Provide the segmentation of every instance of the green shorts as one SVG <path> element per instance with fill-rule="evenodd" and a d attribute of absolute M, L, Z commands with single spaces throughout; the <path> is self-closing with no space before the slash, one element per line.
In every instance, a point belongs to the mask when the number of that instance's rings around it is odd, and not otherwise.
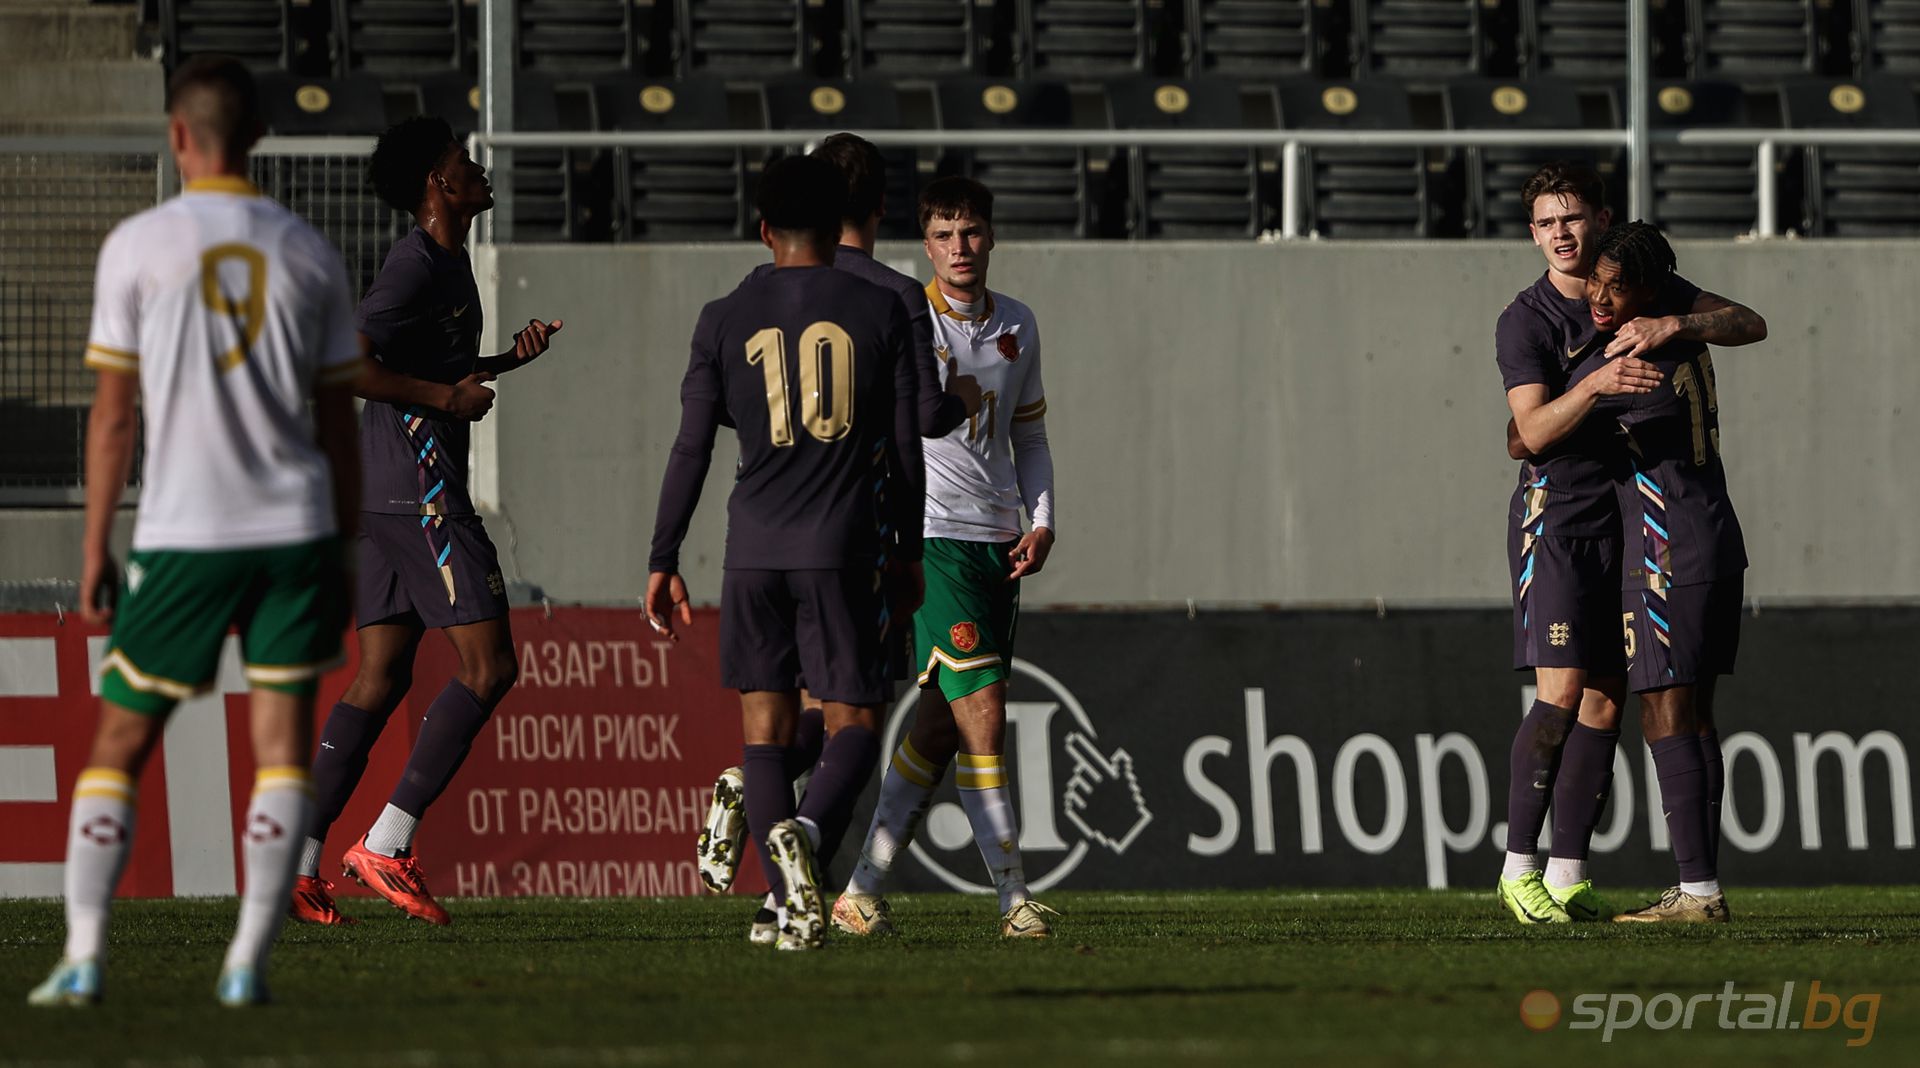
<path fill-rule="evenodd" d="M 923 667 L 917 679 L 923 689 L 936 685 L 949 700 L 958 699 L 1009 677 L 1018 615 L 1018 583 L 1006 581 L 1012 566 L 1007 556 L 1017 541 L 990 543 L 931 538 L 924 541 L 925 600 L 914 617 L 916 661 Z"/>
<path fill-rule="evenodd" d="M 333 537 L 296 545 L 221 551 L 137 551 L 132 553 L 116 605 L 109 651 L 103 664 L 102 696 L 140 714 L 167 715 L 178 701 L 212 688 L 226 634 L 234 627 L 240 634 L 246 676 L 251 686 L 308 696 L 315 693 L 320 675 L 343 662 L 342 639 L 351 606 L 339 539 Z"/>

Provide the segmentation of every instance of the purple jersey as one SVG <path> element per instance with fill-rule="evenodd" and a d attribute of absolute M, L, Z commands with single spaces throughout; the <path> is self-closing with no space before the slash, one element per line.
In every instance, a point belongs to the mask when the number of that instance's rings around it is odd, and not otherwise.
<path fill-rule="evenodd" d="M 704 307 L 694 333 L 690 365 L 682 385 L 682 421 L 663 482 L 649 569 L 672 573 L 707 472 L 717 428 L 725 423 L 738 431 L 740 458 L 730 502 L 725 566 L 731 570 L 824 570 L 872 566 L 883 553 L 907 560 L 919 560 L 924 484 L 916 404 L 919 385 L 911 327 L 897 294 L 830 267 L 791 267 L 748 279 L 731 294 Z"/>
<path fill-rule="evenodd" d="M 1627 590 L 1693 585 L 1739 574 L 1747 565 L 1743 535 L 1728 492 L 1719 446 L 1717 391 L 1711 356 L 1706 344 L 1677 340 L 1640 357 L 1659 368 L 1664 381 L 1650 393 L 1601 398 L 1590 421 L 1613 422 L 1623 430 L 1630 459 L 1629 471 L 1618 483 L 1619 508 L 1624 519 L 1623 584 Z M 1588 359 L 1574 370 L 1576 383 L 1604 364 L 1603 359 Z"/>
<path fill-rule="evenodd" d="M 906 310 L 912 331 L 918 386 L 918 413 L 923 436 L 930 438 L 943 437 L 967 418 L 963 401 L 946 393 L 941 382 L 940 366 L 935 354 L 931 309 L 922 283 L 877 261 L 870 253 L 852 246 L 841 245 L 836 248 L 833 266 L 871 283 L 895 291 Z M 759 266 L 747 276 L 747 280 L 763 278 L 775 269 L 770 262 Z"/>
<path fill-rule="evenodd" d="M 1627 459 L 1610 422 L 1589 419 L 1573 433 L 1534 459 L 1522 462 L 1510 512 L 1510 522 L 1538 536 L 1571 537 L 1604 537 L 1619 534 L 1621 527 L 1614 487 Z M 1561 396 L 1572 383 L 1576 362 L 1590 351 L 1594 330 L 1585 297 L 1565 298 L 1554 286 L 1545 272 L 1533 285 L 1521 291 L 1501 314 L 1496 327 L 1496 355 L 1505 391 L 1533 383 L 1546 386 L 1550 397 Z M 1661 307 L 1677 314 L 1687 311 L 1700 290 L 1676 275 L 1660 296 Z"/>
<path fill-rule="evenodd" d="M 399 374 L 445 384 L 456 383 L 474 372 L 483 322 L 478 291 L 465 250 L 447 250 L 417 226 L 393 245 L 358 310 L 359 330 L 371 340 L 373 358 Z M 474 512 L 467 485 L 470 423 L 433 412 L 368 400 L 361 415 L 361 446 L 363 469 L 363 510 L 377 513 L 454 515 Z"/>

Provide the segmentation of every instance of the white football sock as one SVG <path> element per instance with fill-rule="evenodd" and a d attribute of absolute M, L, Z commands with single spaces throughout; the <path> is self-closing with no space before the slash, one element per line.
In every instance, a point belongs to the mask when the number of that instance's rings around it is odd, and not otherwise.
<path fill-rule="evenodd" d="M 1506 852 L 1502 873 L 1503 878 L 1511 879 L 1519 877 L 1527 873 L 1542 870 L 1537 855 L 1529 853 L 1516 853 L 1511 851 Z"/>
<path fill-rule="evenodd" d="M 244 965 L 260 971 L 288 912 L 288 902 L 299 852 L 305 841 L 300 829 L 307 827 L 313 810 L 309 772 L 304 765 L 259 768 L 243 834 L 244 885 L 238 926 L 223 963 L 228 969 Z"/>
<path fill-rule="evenodd" d="M 80 773 L 74 790 L 64 880 L 67 933 L 64 956 L 67 960 L 104 960 L 109 911 L 112 898 L 130 853 L 134 831 L 135 795 L 132 777 L 116 770 L 89 767 Z"/>
<path fill-rule="evenodd" d="M 304 843 L 296 871 L 297 874 L 317 878 L 320 856 L 324 843 L 318 839 L 307 837 Z"/>
<path fill-rule="evenodd" d="M 1721 887 L 1717 879 L 1698 882 L 1681 881 L 1680 886 L 1682 892 L 1701 898 L 1709 898 L 1722 892 Z"/>
<path fill-rule="evenodd" d="M 1548 885 L 1558 889 L 1563 889 L 1572 886 L 1589 878 L 1587 860 L 1581 859 L 1553 857 L 1549 859 L 1545 872 L 1545 880 Z"/>
<path fill-rule="evenodd" d="M 908 739 L 903 739 L 893 756 L 883 778 L 873 818 L 858 861 L 846 888 L 846 893 L 875 894 L 880 892 L 898 854 L 906 849 L 927 811 L 933 791 L 945 773 L 945 766 L 933 764 L 918 753 Z"/>
<path fill-rule="evenodd" d="M 956 778 L 961 800 L 978 846 L 998 892 L 1000 912 L 1004 913 L 1029 898 L 1024 876 L 1013 807 L 1001 755 L 962 754 L 958 758 Z"/>
<path fill-rule="evenodd" d="M 397 857 L 401 852 L 409 850 L 418 824 L 418 818 L 388 803 L 365 838 L 368 851 L 387 857 Z"/>

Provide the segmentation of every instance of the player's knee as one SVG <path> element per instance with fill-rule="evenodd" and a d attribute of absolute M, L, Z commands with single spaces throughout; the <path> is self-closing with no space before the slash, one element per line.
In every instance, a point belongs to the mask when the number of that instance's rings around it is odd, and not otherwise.
<path fill-rule="evenodd" d="M 519 670 L 514 658 L 509 655 L 483 657 L 478 663 L 463 668 L 460 678 L 461 682 L 487 705 L 491 706 L 504 698 L 517 681 Z"/>
<path fill-rule="evenodd" d="M 413 681 L 410 668 L 406 665 L 397 664 L 384 669 L 362 670 L 343 697 L 344 702 L 378 716 L 386 717 L 392 713 L 409 692 Z"/>

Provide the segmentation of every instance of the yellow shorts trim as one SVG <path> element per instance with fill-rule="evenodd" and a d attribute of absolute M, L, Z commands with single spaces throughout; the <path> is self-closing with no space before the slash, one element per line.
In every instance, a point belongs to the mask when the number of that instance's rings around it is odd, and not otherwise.
<path fill-rule="evenodd" d="M 102 677 L 117 670 L 128 686 L 137 691 L 160 694 L 180 701 L 211 689 L 211 681 L 195 685 L 145 673 L 139 669 L 118 648 L 109 652 L 102 665 Z"/>
<path fill-rule="evenodd" d="M 347 662 L 344 652 L 329 659 L 296 665 L 266 665 L 246 664 L 244 674 L 248 682 L 266 684 L 280 684 L 300 682 L 315 679 Z"/>

